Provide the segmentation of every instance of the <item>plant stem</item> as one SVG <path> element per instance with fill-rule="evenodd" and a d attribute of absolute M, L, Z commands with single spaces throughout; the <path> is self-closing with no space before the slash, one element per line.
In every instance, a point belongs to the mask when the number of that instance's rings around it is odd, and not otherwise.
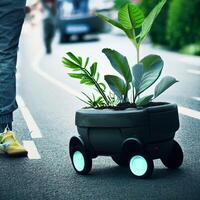
<path fill-rule="evenodd" d="M 136 42 L 134 41 L 136 40 L 131 39 L 131 41 L 135 47 L 136 49 L 137 63 L 138 64 L 139 64 L 140 58 L 140 44 Z M 134 91 L 134 84 L 133 86 L 133 103 L 135 103 L 137 97 Z"/>
<path fill-rule="evenodd" d="M 139 63 L 140 59 L 140 46 L 138 45 L 136 46 L 137 60 L 137 65 Z"/>
<path fill-rule="evenodd" d="M 140 59 L 140 44 L 136 42 L 135 41 L 134 39 L 130 39 L 134 46 L 135 46 L 136 50 L 137 60 L 137 65 L 139 63 Z"/>
<path fill-rule="evenodd" d="M 126 102 L 127 102 L 128 93 L 129 83 L 126 82 L 127 87 L 126 88 L 126 93 L 125 93 L 123 101 Z"/>
<path fill-rule="evenodd" d="M 137 64 L 139 64 L 140 60 L 140 44 L 137 44 L 136 46 L 137 60 Z M 134 104 L 136 100 L 138 95 L 136 94 L 135 93 L 134 100 Z"/>
<path fill-rule="evenodd" d="M 91 78 L 95 86 L 101 95 L 104 99 L 107 105 L 108 106 L 109 106 L 109 102 L 104 92 L 101 88 L 98 83 L 90 74 L 87 70 L 88 69 L 82 68 L 80 69 Z"/>

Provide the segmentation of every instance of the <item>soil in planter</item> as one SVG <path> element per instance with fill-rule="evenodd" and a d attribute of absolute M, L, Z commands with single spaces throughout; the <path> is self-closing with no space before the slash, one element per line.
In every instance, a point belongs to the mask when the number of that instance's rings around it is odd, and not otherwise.
<path fill-rule="evenodd" d="M 129 108 L 140 109 L 151 107 L 159 106 L 161 105 L 165 105 L 169 103 L 163 102 L 152 102 L 148 103 L 146 106 L 140 107 L 136 107 L 136 104 L 134 103 L 120 103 L 116 106 L 108 106 L 96 108 L 93 109 L 101 110 L 105 109 L 120 110 L 124 110 Z M 87 109 L 92 107 L 84 107 L 84 109 Z"/>

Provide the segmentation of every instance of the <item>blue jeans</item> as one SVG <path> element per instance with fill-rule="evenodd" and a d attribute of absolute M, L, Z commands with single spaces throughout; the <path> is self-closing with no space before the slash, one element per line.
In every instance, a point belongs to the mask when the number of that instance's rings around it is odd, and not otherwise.
<path fill-rule="evenodd" d="M 0 0 L 0 124 L 9 123 L 13 122 L 13 111 L 17 109 L 16 96 L 16 67 L 17 53 L 20 34 L 25 15 L 25 6 L 26 0 Z"/>

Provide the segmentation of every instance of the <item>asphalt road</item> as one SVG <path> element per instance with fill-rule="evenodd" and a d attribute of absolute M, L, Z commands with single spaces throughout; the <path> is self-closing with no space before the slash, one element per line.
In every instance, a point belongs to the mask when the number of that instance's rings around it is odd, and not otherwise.
<path fill-rule="evenodd" d="M 142 56 L 151 53 L 160 54 L 165 61 L 165 68 L 164 72 L 176 77 L 180 82 L 174 86 L 165 94 L 161 96 L 159 100 L 166 101 L 175 102 L 184 109 L 180 111 L 180 118 L 181 126 L 175 138 L 180 144 L 184 152 L 184 163 L 180 169 L 173 171 L 167 170 L 159 160 L 155 160 L 155 169 L 152 178 L 147 180 L 139 180 L 132 177 L 128 169 L 119 167 L 108 157 L 99 157 L 93 161 L 93 168 L 91 172 L 88 176 L 78 176 L 73 169 L 69 158 L 68 145 L 70 137 L 77 134 L 76 128 L 74 124 L 74 117 L 75 111 L 83 106 L 76 98 L 73 94 L 79 93 L 86 88 L 79 85 L 78 81 L 68 78 L 66 69 L 62 67 L 61 58 L 67 51 L 73 51 L 84 57 L 89 56 L 100 63 L 99 68 L 101 75 L 111 72 L 109 64 L 105 57 L 101 52 L 102 48 L 107 47 L 114 48 L 127 55 L 131 63 L 135 63 L 135 53 L 133 48 L 124 37 L 117 35 L 101 35 L 99 41 L 93 41 L 81 43 L 74 43 L 61 45 L 55 40 L 53 47 L 53 54 L 49 56 L 43 54 L 43 48 L 40 34 L 37 29 L 31 31 L 27 29 L 23 33 L 21 42 L 19 59 L 18 76 L 18 90 L 20 109 L 15 112 L 15 120 L 14 127 L 17 137 L 25 144 L 32 144 L 27 147 L 30 148 L 29 158 L 11 159 L 1 155 L 0 160 L 1 165 L 0 170 L 1 174 L 0 179 L 0 200 L 83 200 L 87 199 L 106 200 L 110 199 L 119 200 L 123 199 L 146 200 L 200 200 L 200 194 L 200 119 L 200 87 L 199 83 L 200 79 L 200 59 L 191 57 L 184 57 L 180 55 L 161 50 L 158 48 L 152 48 L 149 44 L 145 44 L 142 48 Z"/>

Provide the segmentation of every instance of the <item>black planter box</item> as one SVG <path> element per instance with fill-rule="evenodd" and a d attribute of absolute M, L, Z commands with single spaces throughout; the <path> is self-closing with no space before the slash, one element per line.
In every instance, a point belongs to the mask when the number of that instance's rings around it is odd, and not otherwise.
<path fill-rule="evenodd" d="M 159 158 L 163 159 L 171 153 L 176 142 L 173 139 L 177 130 L 179 129 L 179 119 L 177 105 L 175 104 L 163 103 L 159 103 L 146 108 L 139 109 L 131 108 L 123 110 L 101 109 L 82 109 L 76 112 L 76 125 L 79 133 L 79 137 L 73 137 L 70 142 L 70 151 L 71 159 L 73 156 L 74 146 L 81 145 L 87 155 L 91 159 L 100 155 L 111 156 L 116 163 L 120 165 L 126 165 L 131 155 L 136 154 L 146 154 L 151 160 Z M 179 165 L 182 164 L 182 161 L 179 161 Z M 74 169 L 79 173 L 81 172 Z M 182 155 L 178 155 L 180 158 Z"/>

